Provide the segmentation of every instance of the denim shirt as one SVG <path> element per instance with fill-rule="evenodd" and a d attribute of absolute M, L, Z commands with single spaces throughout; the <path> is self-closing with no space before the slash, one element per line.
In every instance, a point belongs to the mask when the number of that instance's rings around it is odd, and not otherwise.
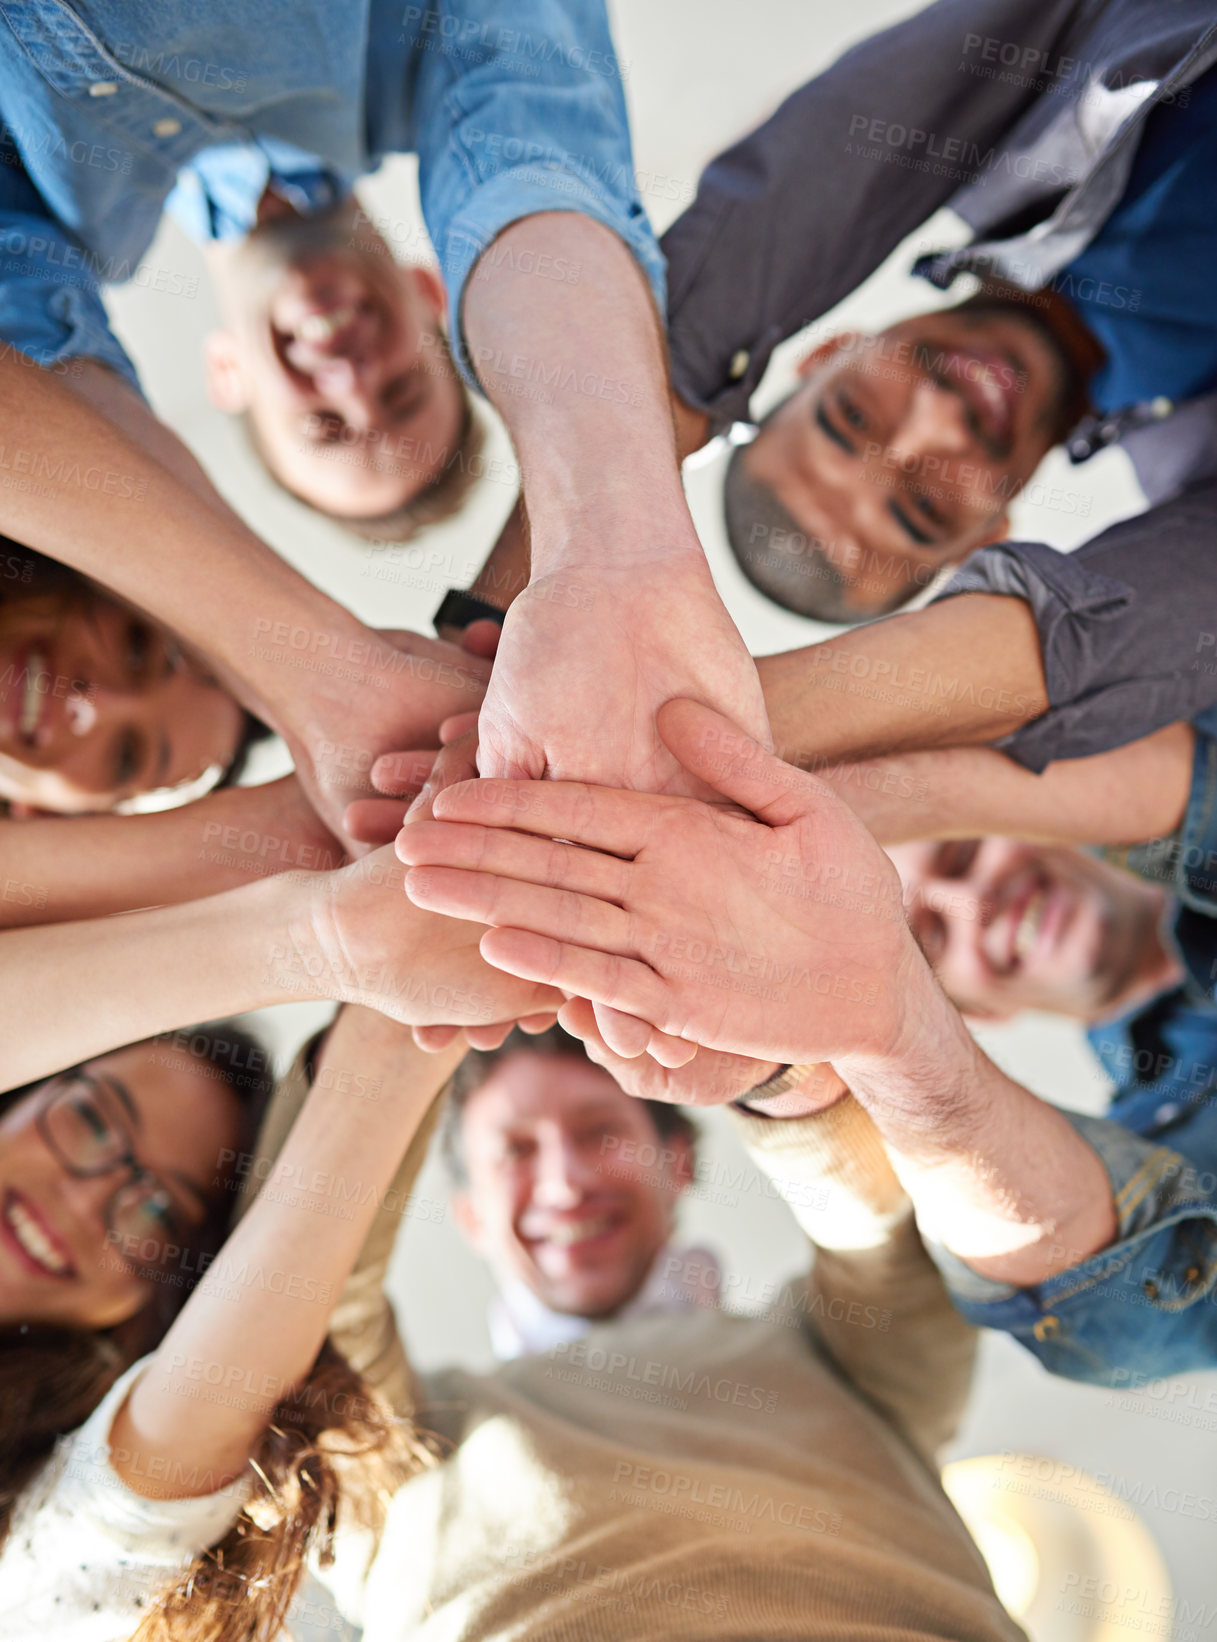
<path fill-rule="evenodd" d="M 456 317 L 473 264 L 510 223 L 534 213 L 573 209 L 615 230 L 637 257 L 664 312 L 663 263 L 636 189 L 621 76 L 602 0 L 517 0 L 508 13 L 499 0 L 443 0 L 417 5 L 395 0 L 209 0 L 161 0 L 146 8 L 115 0 L 2 0 L 0 19 L 0 341 L 61 372 L 73 357 L 97 358 L 136 383 L 134 369 L 108 326 L 100 286 L 142 276 L 141 264 L 172 190 L 175 212 L 199 238 L 229 238 L 253 227 L 259 198 L 271 177 L 299 210 L 316 210 L 342 196 L 388 153 L 417 152 L 423 213 Z M 463 371 L 472 379 L 464 347 L 454 338 Z"/>

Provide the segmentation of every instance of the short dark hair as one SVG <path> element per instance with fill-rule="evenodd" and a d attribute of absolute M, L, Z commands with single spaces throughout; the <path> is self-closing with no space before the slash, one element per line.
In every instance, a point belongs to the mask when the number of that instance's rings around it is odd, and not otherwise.
<path fill-rule="evenodd" d="M 530 1036 L 515 1027 L 498 1049 L 469 1051 L 452 1076 L 441 1119 L 440 1138 L 441 1155 L 454 1182 L 461 1187 L 468 1183 L 463 1141 L 463 1113 L 469 1101 L 489 1080 L 498 1066 L 513 1055 L 524 1053 L 550 1058 L 565 1058 L 595 1066 L 582 1042 L 556 1025 L 542 1033 Z M 638 1103 L 647 1110 L 658 1140 L 681 1139 L 694 1151 L 697 1139 L 697 1126 L 682 1107 L 665 1102 L 642 1099 Z"/>

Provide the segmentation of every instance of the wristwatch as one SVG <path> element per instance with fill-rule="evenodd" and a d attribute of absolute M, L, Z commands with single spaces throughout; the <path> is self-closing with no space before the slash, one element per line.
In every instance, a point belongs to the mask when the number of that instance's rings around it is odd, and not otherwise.
<path fill-rule="evenodd" d="M 493 620 L 502 628 L 506 612 L 464 590 L 450 589 L 445 595 L 433 618 L 433 624 L 437 632 L 441 634 L 444 628 L 454 628 L 463 631 L 475 621 L 485 619 Z"/>
<path fill-rule="evenodd" d="M 759 1115 L 766 1115 L 763 1110 L 764 1104 L 785 1095 L 802 1083 L 813 1068 L 808 1065 L 788 1064 L 781 1067 L 766 1080 L 730 1104 L 741 1110 Z"/>

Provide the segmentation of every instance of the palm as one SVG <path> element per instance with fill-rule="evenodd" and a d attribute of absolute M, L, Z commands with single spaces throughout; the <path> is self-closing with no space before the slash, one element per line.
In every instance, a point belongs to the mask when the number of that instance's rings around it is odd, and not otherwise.
<path fill-rule="evenodd" d="M 658 565 L 642 586 L 636 573 L 596 571 L 595 579 L 575 572 L 534 581 L 509 612 L 479 723 L 479 769 L 482 775 L 590 781 L 639 791 L 687 793 L 706 790 L 683 770 L 657 734 L 656 715 L 664 703 L 677 695 L 705 701 L 760 740 L 769 741 L 762 696 L 754 664 L 718 598 L 703 561 L 698 564 Z"/>

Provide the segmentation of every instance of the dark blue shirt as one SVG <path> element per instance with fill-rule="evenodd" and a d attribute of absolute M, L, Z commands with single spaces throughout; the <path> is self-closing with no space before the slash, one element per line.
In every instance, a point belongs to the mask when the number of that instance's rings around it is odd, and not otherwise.
<path fill-rule="evenodd" d="M 1109 355 L 1090 388 L 1095 408 L 1106 413 L 1161 396 L 1180 402 L 1217 388 L 1217 71 L 1210 70 L 1174 101 L 1161 103 L 1148 117 L 1123 196 L 1088 247 L 1051 282 L 1072 305 Z"/>

